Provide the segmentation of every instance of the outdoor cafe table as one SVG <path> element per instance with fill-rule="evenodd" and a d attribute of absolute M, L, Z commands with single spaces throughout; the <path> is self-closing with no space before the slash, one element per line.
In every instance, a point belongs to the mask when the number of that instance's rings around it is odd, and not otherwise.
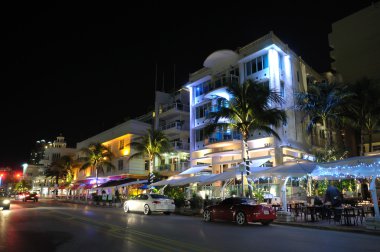
<path fill-rule="evenodd" d="M 314 222 L 318 220 L 317 217 L 317 213 L 321 213 L 322 209 L 322 206 L 310 205 L 303 205 L 305 206 L 300 206 L 301 208 L 301 212 L 303 213 L 304 221 L 307 222 L 309 221 Z M 310 221 L 309 218 L 309 214 L 310 216 Z"/>
<path fill-rule="evenodd" d="M 352 225 L 358 225 L 358 219 L 360 216 L 361 212 L 361 208 L 357 207 L 345 206 L 341 206 L 343 207 L 336 207 L 335 210 L 340 212 L 341 213 L 341 217 L 343 221 L 343 225 L 351 226 Z"/>

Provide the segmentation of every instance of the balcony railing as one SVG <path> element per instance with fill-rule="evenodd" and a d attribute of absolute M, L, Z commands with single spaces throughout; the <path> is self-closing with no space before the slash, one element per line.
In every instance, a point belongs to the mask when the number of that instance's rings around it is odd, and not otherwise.
<path fill-rule="evenodd" d="M 216 89 L 221 87 L 226 86 L 230 84 L 238 84 L 239 82 L 239 77 L 237 76 L 232 75 L 228 76 L 224 76 L 214 80 L 213 83 L 214 88 L 212 89 Z"/>
<path fill-rule="evenodd" d="M 175 103 L 167 105 L 164 106 L 160 109 L 159 114 L 161 114 L 169 110 L 174 109 L 181 111 L 188 112 L 190 111 L 189 106 L 185 104 L 179 103 Z"/>
<path fill-rule="evenodd" d="M 224 141 L 237 140 L 241 140 L 242 138 L 240 133 L 236 131 L 232 131 L 230 132 L 221 132 L 213 133 L 209 138 L 205 140 L 205 144 L 210 144 Z"/>
<path fill-rule="evenodd" d="M 188 150 L 190 149 L 189 144 L 190 143 L 186 143 L 181 141 L 176 141 L 172 142 L 172 145 L 175 150 Z"/>
<path fill-rule="evenodd" d="M 184 122 L 179 121 L 175 121 L 173 122 L 172 122 L 168 124 L 160 126 L 160 129 L 161 131 L 170 129 L 185 130 L 188 128 L 184 126 Z"/>
<path fill-rule="evenodd" d="M 171 171 L 180 172 L 184 171 L 190 167 L 190 163 L 188 162 L 181 162 L 179 163 L 169 164 L 165 164 L 158 166 L 155 167 L 155 170 L 160 171 Z"/>

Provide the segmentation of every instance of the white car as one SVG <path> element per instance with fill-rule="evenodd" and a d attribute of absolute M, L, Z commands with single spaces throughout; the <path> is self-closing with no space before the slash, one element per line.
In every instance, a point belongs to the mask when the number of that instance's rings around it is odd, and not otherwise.
<path fill-rule="evenodd" d="M 146 216 L 154 212 L 162 212 L 167 215 L 175 211 L 175 205 L 174 200 L 165 195 L 155 194 L 140 194 L 131 199 L 124 202 L 124 212 L 128 212 L 132 211 L 143 212 Z"/>

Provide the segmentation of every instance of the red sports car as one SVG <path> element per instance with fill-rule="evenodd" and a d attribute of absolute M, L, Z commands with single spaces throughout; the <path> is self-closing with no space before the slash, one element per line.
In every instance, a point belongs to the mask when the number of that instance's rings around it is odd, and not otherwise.
<path fill-rule="evenodd" d="M 212 205 L 205 208 L 203 215 L 203 219 L 207 222 L 217 220 L 234 221 L 239 225 L 243 225 L 252 222 L 259 222 L 264 225 L 268 225 L 276 218 L 276 214 L 272 207 L 264 205 L 256 204 L 255 200 L 247 198 L 231 197 L 233 198 L 227 198 L 216 205 Z"/>

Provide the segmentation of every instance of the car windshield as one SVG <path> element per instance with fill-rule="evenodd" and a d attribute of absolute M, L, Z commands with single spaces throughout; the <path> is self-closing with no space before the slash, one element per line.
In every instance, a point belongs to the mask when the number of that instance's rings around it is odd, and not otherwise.
<path fill-rule="evenodd" d="M 254 205 L 257 203 L 256 200 L 247 198 L 243 198 L 242 200 L 241 198 L 241 203 L 245 204 Z"/>
<path fill-rule="evenodd" d="M 153 194 L 151 194 L 151 197 L 154 199 L 169 199 L 169 197 L 165 195 Z"/>

